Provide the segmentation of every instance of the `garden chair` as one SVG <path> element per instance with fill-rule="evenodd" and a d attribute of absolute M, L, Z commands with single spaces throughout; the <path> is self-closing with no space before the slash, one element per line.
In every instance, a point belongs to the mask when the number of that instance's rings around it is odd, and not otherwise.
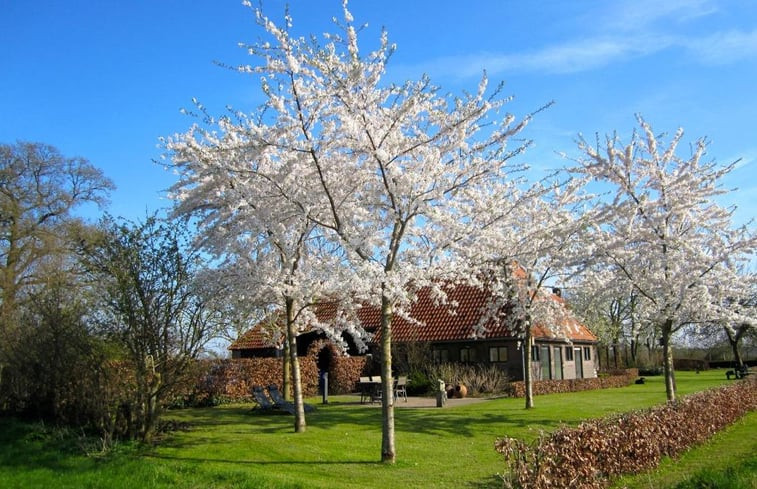
<path fill-rule="evenodd" d="M 286 400 L 281 393 L 278 388 L 275 384 L 268 385 L 268 392 L 275 406 L 280 409 L 287 411 L 291 414 L 295 414 L 295 407 L 294 403 Z M 304 411 L 307 413 L 312 412 L 316 409 L 311 406 L 303 403 L 304 407 Z"/>
<path fill-rule="evenodd" d="M 406 388 L 407 384 L 407 376 L 400 376 L 395 380 L 394 391 L 394 397 L 396 401 L 400 397 L 404 398 L 405 403 L 408 401 L 407 396 L 407 392 Z"/>
<path fill-rule="evenodd" d="M 275 405 L 270 400 L 261 386 L 253 386 L 252 391 L 253 400 L 257 403 L 259 409 L 266 411 L 270 411 L 275 409 Z"/>
<path fill-rule="evenodd" d="M 370 396 L 371 403 L 378 402 L 382 402 L 382 393 L 381 376 L 372 376 L 369 378 L 371 382 L 370 386 L 371 388 L 369 392 Z"/>
<path fill-rule="evenodd" d="M 364 376 L 366 377 L 359 377 L 359 388 L 361 396 L 360 401 L 362 405 L 366 399 L 370 399 L 372 386 L 371 387 L 370 381 L 371 381 L 370 377 Z"/>

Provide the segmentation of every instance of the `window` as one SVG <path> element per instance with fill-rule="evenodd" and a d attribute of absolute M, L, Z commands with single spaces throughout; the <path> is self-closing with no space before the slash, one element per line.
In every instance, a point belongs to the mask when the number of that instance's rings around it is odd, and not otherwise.
<path fill-rule="evenodd" d="M 566 361 L 572 361 L 574 360 L 574 356 L 573 347 L 571 346 L 569 346 L 565 348 L 565 353 L 566 353 L 565 357 Z"/>
<path fill-rule="evenodd" d="M 460 362 L 476 362 L 476 357 L 475 350 L 469 347 L 464 347 L 460 349 Z"/>
<path fill-rule="evenodd" d="M 508 354 L 507 347 L 503 346 L 497 347 L 489 347 L 489 361 L 493 363 L 498 362 L 508 362 Z"/>
<path fill-rule="evenodd" d="M 444 363 L 449 361 L 449 353 L 447 349 L 435 349 L 432 351 L 433 357 L 433 361 L 436 363 Z"/>
<path fill-rule="evenodd" d="M 531 353 L 532 358 L 532 362 L 536 362 L 540 361 L 540 349 L 536 346 L 532 346 Z"/>
<path fill-rule="evenodd" d="M 583 350 L 583 358 L 588 361 L 591 360 L 591 348 L 589 347 L 584 347 Z"/>

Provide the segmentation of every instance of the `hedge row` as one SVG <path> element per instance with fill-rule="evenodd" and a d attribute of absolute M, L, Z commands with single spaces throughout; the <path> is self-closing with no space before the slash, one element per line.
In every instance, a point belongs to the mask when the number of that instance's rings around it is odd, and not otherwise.
<path fill-rule="evenodd" d="M 573 392 L 618 387 L 624 387 L 631 384 L 638 376 L 638 369 L 628 369 L 616 372 L 619 375 L 613 375 L 601 376 L 596 378 L 580 379 L 554 380 L 546 380 L 534 381 L 532 387 L 534 395 Z M 511 397 L 525 397 L 525 383 L 522 381 L 510 382 L 508 393 Z"/>
<path fill-rule="evenodd" d="M 193 367 L 187 377 L 187 381 L 176 389 L 170 404 L 174 406 L 199 405 L 214 405 L 227 402 L 246 402 L 251 400 L 251 390 L 254 385 L 266 386 L 272 384 L 281 386 L 283 374 L 282 358 L 252 358 L 243 359 L 198 361 Z M 336 394 L 354 392 L 360 376 L 365 375 L 368 367 L 366 357 L 346 357 L 333 350 L 329 368 L 329 393 Z M 303 392 L 304 396 L 316 396 L 319 391 L 319 375 L 316 352 L 299 358 Z"/>
<path fill-rule="evenodd" d="M 254 385 L 266 386 L 272 384 L 281 385 L 283 376 L 282 369 L 282 360 L 278 358 L 251 358 L 245 359 L 200 361 L 196 364 L 194 370 L 194 384 L 183 396 L 185 404 L 198 405 L 212 405 L 224 402 L 242 402 L 251 400 L 251 390 Z M 316 395 L 318 387 L 318 371 L 315 358 L 309 357 L 299 358 L 303 389 L 304 395 Z"/>
<path fill-rule="evenodd" d="M 587 421 L 575 428 L 563 427 L 550 434 L 542 434 L 533 444 L 510 438 L 498 439 L 495 443 L 495 450 L 503 455 L 507 468 L 504 478 L 504 487 L 541 489 L 570 487 L 591 489 L 608 487 L 611 478 L 621 475 L 638 473 L 656 467 L 664 456 L 675 457 L 692 446 L 703 441 L 751 411 L 757 409 L 757 381 L 751 379 L 688 396 L 677 402 L 616 416 Z"/>

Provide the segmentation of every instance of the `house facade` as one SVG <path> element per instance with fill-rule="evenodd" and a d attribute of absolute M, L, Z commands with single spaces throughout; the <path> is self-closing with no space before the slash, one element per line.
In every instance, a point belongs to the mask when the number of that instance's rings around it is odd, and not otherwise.
<path fill-rule="evenodd" d="M 430 289 L 422 289 L 408 311 L 410 321 L 396 314 L 392 321 L 392 341 L 401 356 L 420 346 L 430 352 L 431 361 L 493 365 L 506 372 L 510 380 L 523 380 L 525 368 L 522 341 L 508 328 L 506 318 L 483 320 L 492 300 L 491 293 L 465 284 L 446 287 L 447 300 L 444 305 L 433 299 Z M 590 378 L 596 377 L 598 368 L 595 335 L 574 317 L 559 292 L 555 292 L 543 300 L 554 300 L 563 312 L 556 324 L 532 326 L 532 361 L 530 367 L 535 380 Z M 258 325 L 247 332 L 231 345 L 232 359 L 281 355 L 281 349 L 266 338 L 265 327 Z M 359 352 L 349 336 L 343 337 L 348 346 L 348 355 L 379 355 L 380 311 L 374 307 L 362 307 L 358 313 L 358 319 L 365 330 L 373 335 L 369 343 L 369 352 Z M 299 355 L 306 355 L 314 341 L 323 341 L 323 335 L 314 330 L 300 335 L 297 340 Z M 326 305 L 316 312 L 320 321 L 326 321 L 335 314 L 335 307 Z M 485 332 L 476 335 L 477 326 L 483 322 Z"/>

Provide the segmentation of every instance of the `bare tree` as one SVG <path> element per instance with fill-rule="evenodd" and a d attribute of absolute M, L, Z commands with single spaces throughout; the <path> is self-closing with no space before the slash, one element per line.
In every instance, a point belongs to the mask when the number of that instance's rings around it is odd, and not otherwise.
<path fill-rule="evenodd" d="M 137 387 L 129 408 L 130 436 L 150 439 L 166 396 L 181 379 L 191 361 L 197 357 L 219 322 L 218 312 L 210 308 L 199 293 L 193 280 L 199 258 L 185 242 L 185 230 L 177 223 L 162 222 L 153 216 L 138 224 L 106 218 L 101 222 L 102 230 L 101 236 L 82 242 L 82 259 L 92 278 L 102 290 L 102 304 L 96 317 L 105 336 L 122 348 L 128 366 L 133 370 Z"/>

